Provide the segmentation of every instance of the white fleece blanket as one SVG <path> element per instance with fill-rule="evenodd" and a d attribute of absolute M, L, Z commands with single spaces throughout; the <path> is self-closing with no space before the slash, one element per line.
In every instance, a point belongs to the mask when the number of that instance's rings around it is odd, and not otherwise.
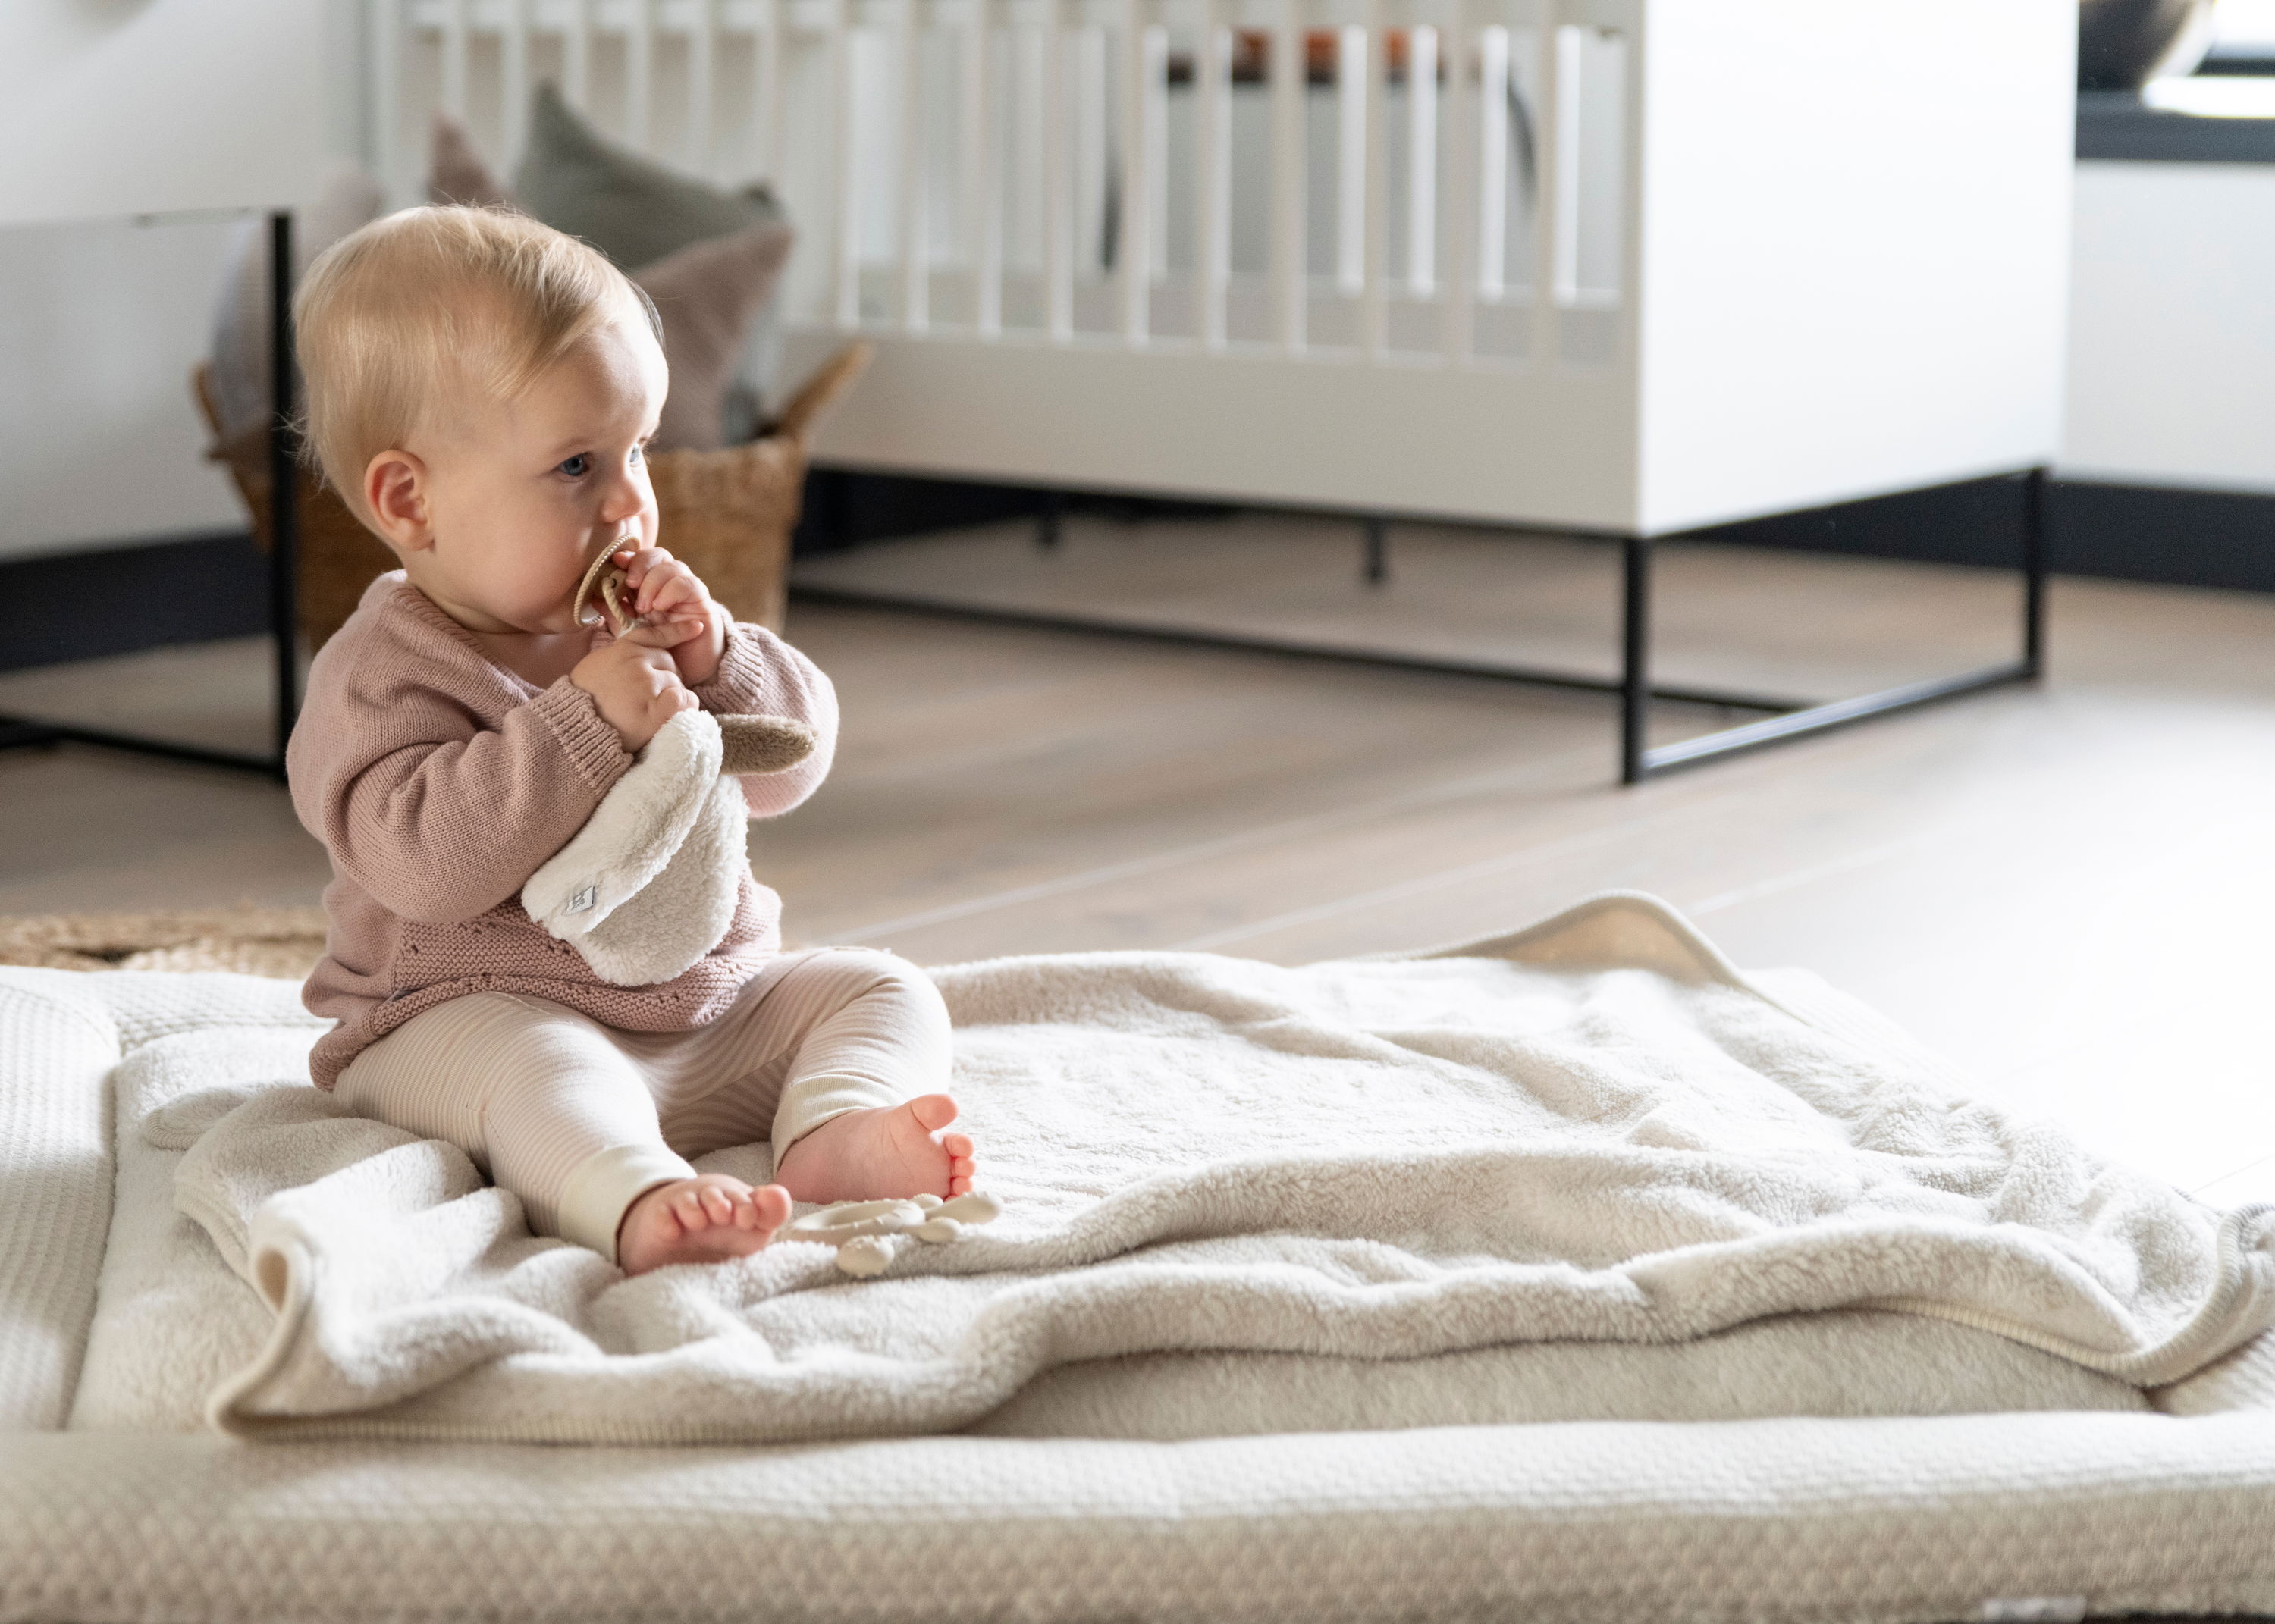
<path fill-rule="evenodd" d="M 987 1416 L 1039 1375 L 1077 1361 L 1194 1349 L 1404 1360 L 1519 1342 L 1674 1343 L 1808 1311 L 1893 1311 L 1969 1326 L 2143 1387 L 2178 1381 L 2249 1340 L 2275 1317 L 2275 1208 L 2219 1213 L 2079 1147 L 2056 1129 L 1960 1099 L 1924 1057 L 1878 1032 L 1802 1016 L 1748 982 L 1649 898 L 1610 896 L 1467 957 L 1274 967 L 1203 955 L 1111 954 L 986 963 L 938 972 L 958 1030 L 956 1086 L 1006 1216 L 948 1246 L 903 1246 L 881 1280 L 848 1281 L 820 1247 L 784 1244 L 736 1265 L 668 1270 L 627 1282 L 595 1255 L 527 1236 L 514 1197 L 487 1187 L 458 1152 L 343 1114 L 329 1098 L 299 1087 L 188 1096 L 169 1108 L 175 1132 L 198 1137 L 177 1175 L 177 1201 L 276 1311 L 265 1345 L 211 1400 L 209 1418 L 230 1432 L 613 1442 L 767 1440 L 952 1430 Z"/>

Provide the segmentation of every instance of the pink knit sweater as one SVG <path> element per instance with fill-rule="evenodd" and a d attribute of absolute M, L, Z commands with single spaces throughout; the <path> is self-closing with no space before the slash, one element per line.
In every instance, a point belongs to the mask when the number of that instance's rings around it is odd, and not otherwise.
<path fill-rule="evenodd" d="M 563 1003 L 612 1027 L 639 1031 L 687 1031 L 715 1018 L 779 949 L 780 898 L 746 876 L 729 932 L 708 956 L 673 980 L 631 989 L 601 982 L 576 952 L 531 920 L 518 903 L 521 886 L 576 833 L 632 760 L 589 696 L 563 678 L 542 691 L 490 661 L 475 639 L 397 571 L 380 578 L 312 665 L 307 698 L 287 751 L 291 793 L 300 820 L 328 846 L 335 875 L 323 897 L 329 921 L 326 956 L 303 989 L 306 1008 L 340 1022 L 311 1054 L 314 1080 L 326 1089 L 360 1050 L 430 1007 L 479 990 L 520 992 Z M 832 684 L 807 659 L 761 627 L 737 624 L 714 680 L 695 690 L 707 710 L 796 717 L 817 729 L 821 747 L 792 771 L 742 782 L 753 816 L 779 815 L 806 798 L 828 773 L 838 719 Z"/>

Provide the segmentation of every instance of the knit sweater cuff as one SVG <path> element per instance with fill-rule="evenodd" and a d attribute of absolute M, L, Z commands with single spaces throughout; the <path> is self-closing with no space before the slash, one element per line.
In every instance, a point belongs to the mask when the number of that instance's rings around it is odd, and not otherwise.
<path fill-rule="evenodd" d="M 601 717 L 592 697 L 563 676 L 530 702 L 533 712 L 547 723 L 581 779 L 597 793 L 606 792 L 632 763 L 615 728 Z"/>
<path fill-rule="evenodd" d="M 770 673 L 760 641 L 765 634 L 750 626 L 737 623 L 729 626 L 721 661 L 712 680 L 692 688 L 704 709 L 721 714 L 761 714 L 765 708 L 763 701 Z"/>

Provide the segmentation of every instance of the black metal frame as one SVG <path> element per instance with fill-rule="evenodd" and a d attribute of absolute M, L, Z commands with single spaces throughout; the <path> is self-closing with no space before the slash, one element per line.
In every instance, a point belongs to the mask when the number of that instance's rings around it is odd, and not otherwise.
<path fill-rule="evenodd" d="M 1619 754 L 1621 784 L 1629 785 L 1704 762 L 2003 685 L 2037 681 L 2044 672 L 2046 562 L 2044 466 L 2023 471 L 2022 652 L 2020 658 L 1957 675 L 1909 684 L 1842 700 L 1820 703 L 1717 690 L 1654 684 L 1650 677 L 1651 578 L 1657 541 L 1647 538 L 1623 537 L 1622 669 L 1614 680 L 1488 661 L 1387 652 L 1253 634 L 1207 631 L 1130 622 L 1112 616 L 964 604 L 914 593 L 794 583 L 791 594 L 797 600 L 896 609 L 996 624 L 1077 631 L 1154 642 L 1510 681 L 1618 695 L 1621 700 Z M 1763 719 L 1655 748 L 1648 744 L 1649 708 L 1653 700 L 1767 713 Z M 1363 578 L 1372 584 L 1387 578 L 1386 521 L 1365 518 Z M 1047 549 L 1059 545 L 1063 499 L 1054 497 L 1039 522 L 1037 544 Z"/>
<path fill-rule="evenodd" d="M 272 412 L 269 427 L 270 529 L 268 580 L 275 699 L 274 752 L 258 755 L 101 728 L 0 714 L 0 750 L 66 743 L 90 744 L 204 765 L 257 772 L 283 781 L 285 750 L 298 712 L 297 563 L 299 474 L 292 417 L 296 374 L 291 313 L 293 221 L 289 210 L 268 215 Z"/>

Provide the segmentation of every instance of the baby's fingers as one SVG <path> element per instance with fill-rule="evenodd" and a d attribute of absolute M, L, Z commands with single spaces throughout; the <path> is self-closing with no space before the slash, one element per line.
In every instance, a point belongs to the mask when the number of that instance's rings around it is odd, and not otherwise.
<path fill-rule="evenodd" d="M 640 646 L 662 650 L 675 647 L 702 630 L 699 622 L 692 626 L 684 621 L 669 620 L 637 624 L 622 634 L 622 640 L 636 644 Z"/>
<path fill-rule="evenodd" d="M 639 592 L 638 602 L 642 614 L 662 614 L 677 608 L 700 608 L 708 596 L 705 587 L 688 565 L 672 559 L 658 565 L 646 575 Z"/>

